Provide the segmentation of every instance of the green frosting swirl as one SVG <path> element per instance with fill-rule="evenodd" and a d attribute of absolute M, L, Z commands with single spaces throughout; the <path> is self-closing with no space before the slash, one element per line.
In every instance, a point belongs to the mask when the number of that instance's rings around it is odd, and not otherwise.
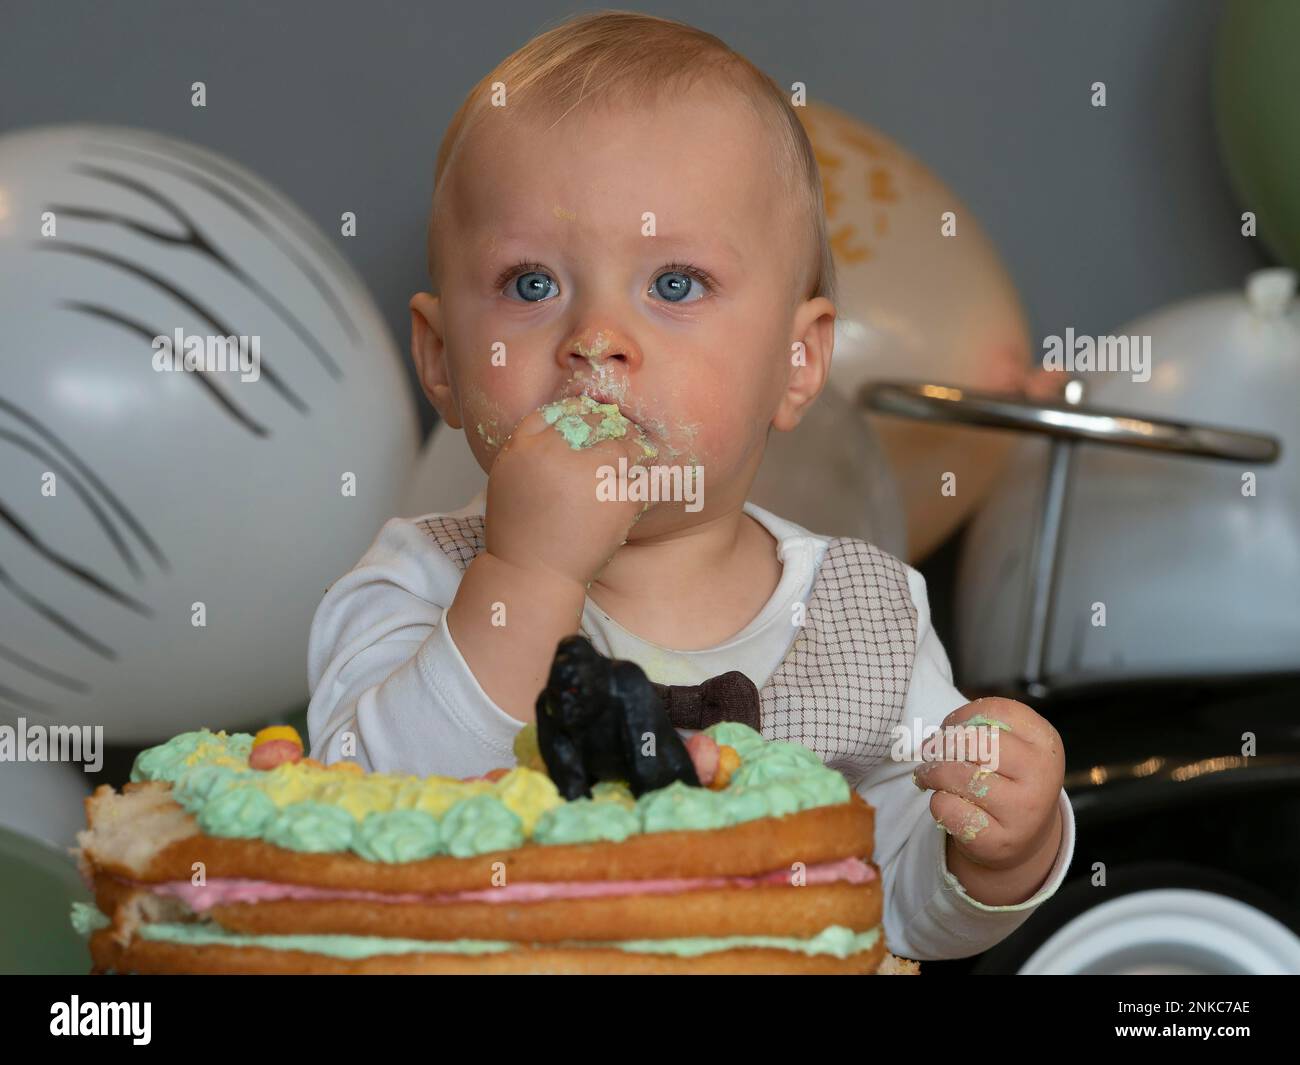
<path fill-rule="evenodd" d="M 352 842 L 352 849 L 366 860 L 393 863 L 422 860 L 438 853 L 441 845 L 441 832 L 437 820 L 427 812 L 411 808 L 370 813 L 361 824 Z"/>
<path fill-rule="evenodd" d="M 207 730 L 178 734 L 162 744 L 143 750 L 134 760 L 130 777 L 132 782 L 160 779 L 169 779 L 184 768 L 184 760 L 194 753 L 200 742 L 205 741 Z"/>
<path fill-rule="evenodd" d="M 278 814 L 279 810 L 268 796 L 259 789 L 248 787 L 233 787 L 205 804 L 197 815 L 198 826 L 207 834 L 218 837 L 251 838 L 262 836 L 264 831 Z"/>
<path fill-rule="evenodd" d="M 721 792 L 727 824 L 733 825 L 769 816 L 769 803 L 762 788 L 751 788 L 730 786 Z"/>
<path fill-rule="evenodd" d="M 354 818 L 347 810 L 308 800 L 285 806 L 266 827 L 264 837 L 268 842 L 291 850 L 316 853 L 342 851 L 350 848 L 356 823 Z"/>
<path fill-rule="evenodd" d="M 763 797 L 767 812 L 761 816 L 780 816 L 820 806 L 848 802 L 850 795 L 849 785 L 841 774 L 824 766 L 816 754 L 801 745 L 780 741 L 774 741 L 754 750 L 733 775 L 730 786 L 742 794 L 754 790 Z"/>
<path fill-rule="evenodd" d="M 543 814 L 534 828 L 533 841 L 543 844 L 568 844 L 601 841 L 620 842 L 642 830 L 636 807 L 628 807 L 615 800 L 582 798 L 554 807 Z"/>
<path fill-rule="evenodd" d="M 850 799 L 852 791 L 846 779 L 837 771 L 824 766 L 815 771 L 811 771 L 798 777 L 800 789 L 810 798 L 806 808 L 847 803 Z"/>
<path fill-rule="evenodd" d="M 675 781 L 666 787 L 642 794 L 637 803 L 646 833 L 687 829 L 711 829 L 724 827 L 727 823 L 727 809 L 719 793 L 706 788 L 690 786 L 680 781 Z"/>
<path fill-rule="evenodd" d="M 847 802 L 850 796 L 850 789 L 844 778 L 834 770 L 823 768 L 815 771 L 784 775 L 753 783 L 734 782 L 721 793 L 726 799 L 729 825 L 766 817 L 778 817 L 817 807 Z"/>
<path fill-rule="evenodd" d="M 808 795 L 800 788 L 797 780 L 787 778 L 768 781 L 758 786 L 765 800 L 768 810 L 768 816 L 779 817 L 798 812 L 811 806 Z"/>
<path fill-rule="evenodd" d="M 186 761 L 202 751 L 200 758 L 226 757 L 246 762 L 251 750 L 253 738 L 250 734 L 240 733 L 229 735 L 214 733 L 207 728 L 179 734 L 164 743 L 141 752 L 134 761 L 130 777 L 131 782 L 162 780 L 172 782 L 192 768 Z"/>
<path fill-rule="evenodd" d="M 742 760 L 742 764 L 732 776 L 732 783 L 742 786 L 762 784 L 779 778 L 797 776 L 823 770 L 824 766 L 816 754 L 805 747 L 782 741 L 775 741 L 756 751 L 749 757 Z"/>
<path fill-rule="evenodd" d="M 743 762 L 755 756 L 767 743 L 759 732 L 739 722 L 721 722 L 703 730 L 709 736 L 718 744 L 733 747 Z"/>
<path fill-rule="evenodd" d="M 172 796 L 187 812 L 197 815 L 211 801 L 243 783 L 250 774 L 237 771 L 228 767 L 211 764 L 200 764 L 181 774 L 173 785 Z"/>
<path fill-rule="evenodd" d="M 164 743 L 141 752 L 134 761 L 130 776 L 132 782 L 162 779 L 171 779 L 171 774 L 193 752 L 200 734 L 191 732 L 178 735 Z"/>
<path fill-rule="evenodd" d="M 455 803 L 442 818 L 441 828 L 447 851 L 455 857 L 467 857 L 498 850 L 513 849 L 522 845 L 525 837 L 521 819 L 492 795 L 478 795 Z"/>

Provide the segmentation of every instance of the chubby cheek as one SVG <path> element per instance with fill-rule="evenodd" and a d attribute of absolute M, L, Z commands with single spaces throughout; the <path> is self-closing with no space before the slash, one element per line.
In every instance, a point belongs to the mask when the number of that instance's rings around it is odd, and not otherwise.
<path fill-rule="evenodd" d="M 548 359 L 536 357 L 543 349 L 534 338 L 511 329 L 495 315 L 479 306 L 473 298 L 448 298 L 445 303 L 449 372 L 453 400 L 459 412 L 467 440 L 478 462 L 486 470 L 519 421 L 546 399 L 541 398 L 552 385 L 544 378 L 554 368 Z M 504 360 L 493 361 L 498 344 L 504 345 Z"/>
<path fill-rule="evenodd" d="M 456 384 L 456 392 L 467 440 L 476 458 L 486 470 L 496 453 L 503 445 L 517 423 L 537 406 L 537 389 L 514 367 L 494 367 L 487 359 L 483 368 L 476 367 L 460 376 Z"/>
<path fill-rule="evenodd" d="M 703 463 L 708 474 L 719 480 L 727 479 L 739 469 L 765 437 L 768 420 L 763 417 L 762 400 L 750 385 L 721 375 L 717 380 L 701 379 L 697 376 L 687 388 L 675 388 L 655 427 L 667 444 L 665 461 L 677 463 Z"/>
<path fill-rule="evenodd" d="M 695 436 L 699 458 L 711 469 L 715 484 L 740 470 L 752 459 L 755 449 L 762 449 L 783 386 L 780 359 L 784 323 L 775 320 L 769 309 L 752 308 L 753 314 L 729 315 L 725 322 L 719 321 L 701 351 L 683 365 L 689 368 L 689 388 L 674 389 L 674 403 L 683 421 L 698 426 Z"/>

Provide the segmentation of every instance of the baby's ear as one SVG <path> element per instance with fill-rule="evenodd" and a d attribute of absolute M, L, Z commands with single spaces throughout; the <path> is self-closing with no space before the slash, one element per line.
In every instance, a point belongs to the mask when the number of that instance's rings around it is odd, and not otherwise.
<path fill-rule="evenodd" d="M 423 291 L 413 296 L 409 304 L 411 312 L 411 354 L 423 392 L 436 409 L 443 420 L 452 428 L 462 428 L 462 421 L 451 389 L 446 362 L 446 350 L 442 329 L 440 299 Z"/>
<path fill-rule="evenodd" d="M 834 341 L 834 323 L 836 315 L 834 304 L 823 296 L 804 302 L 796 311 L 784 391 L 770 425 L 780 431 L 791 431 L 798 425 L 827 382 Z"/>

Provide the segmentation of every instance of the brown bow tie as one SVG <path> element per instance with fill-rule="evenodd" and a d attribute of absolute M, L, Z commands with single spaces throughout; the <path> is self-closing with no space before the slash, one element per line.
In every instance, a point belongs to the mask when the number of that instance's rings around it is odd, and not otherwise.
<path fill-rule="evenodd" d="M 695 685 L 653 685 L 663 704 L 672 725 L 676 728 L 700 730 L 723 721 L 740 722 L 760 732 L 760 697 L 758 689 L 748 677 L 739 671 L 730 671 Z"/>

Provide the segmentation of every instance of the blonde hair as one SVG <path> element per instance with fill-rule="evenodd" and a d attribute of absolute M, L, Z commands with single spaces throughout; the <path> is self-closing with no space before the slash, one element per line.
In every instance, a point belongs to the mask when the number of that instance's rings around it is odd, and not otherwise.
<path fill-rule="evenodd" d="M 774 80 L 714 35 L 677 21 L 629 11 L 607 10 L 575 16 L 531 39 L 478 82 L 463 101 L 446 130 L 436 160 L 433 205 L 426 239 L 430 280 L 437 286 L 434 235 L 447 171 L 470 130 L 491 108 L 492 87 L 498 82 L 506 85 L 511 113 L 555 115 L 556 123 L 585 100 L 640 107 L 663 93 L 707 77 L 719 77 L 738 90 L 773 136 L 780 175 L 799 200 L 815 238 L 814 280 L 803 297 L 825 296 L 834 300 L 835 270 L 827 230 L 820 173 L 811 143 L 788 98 Z"/>

